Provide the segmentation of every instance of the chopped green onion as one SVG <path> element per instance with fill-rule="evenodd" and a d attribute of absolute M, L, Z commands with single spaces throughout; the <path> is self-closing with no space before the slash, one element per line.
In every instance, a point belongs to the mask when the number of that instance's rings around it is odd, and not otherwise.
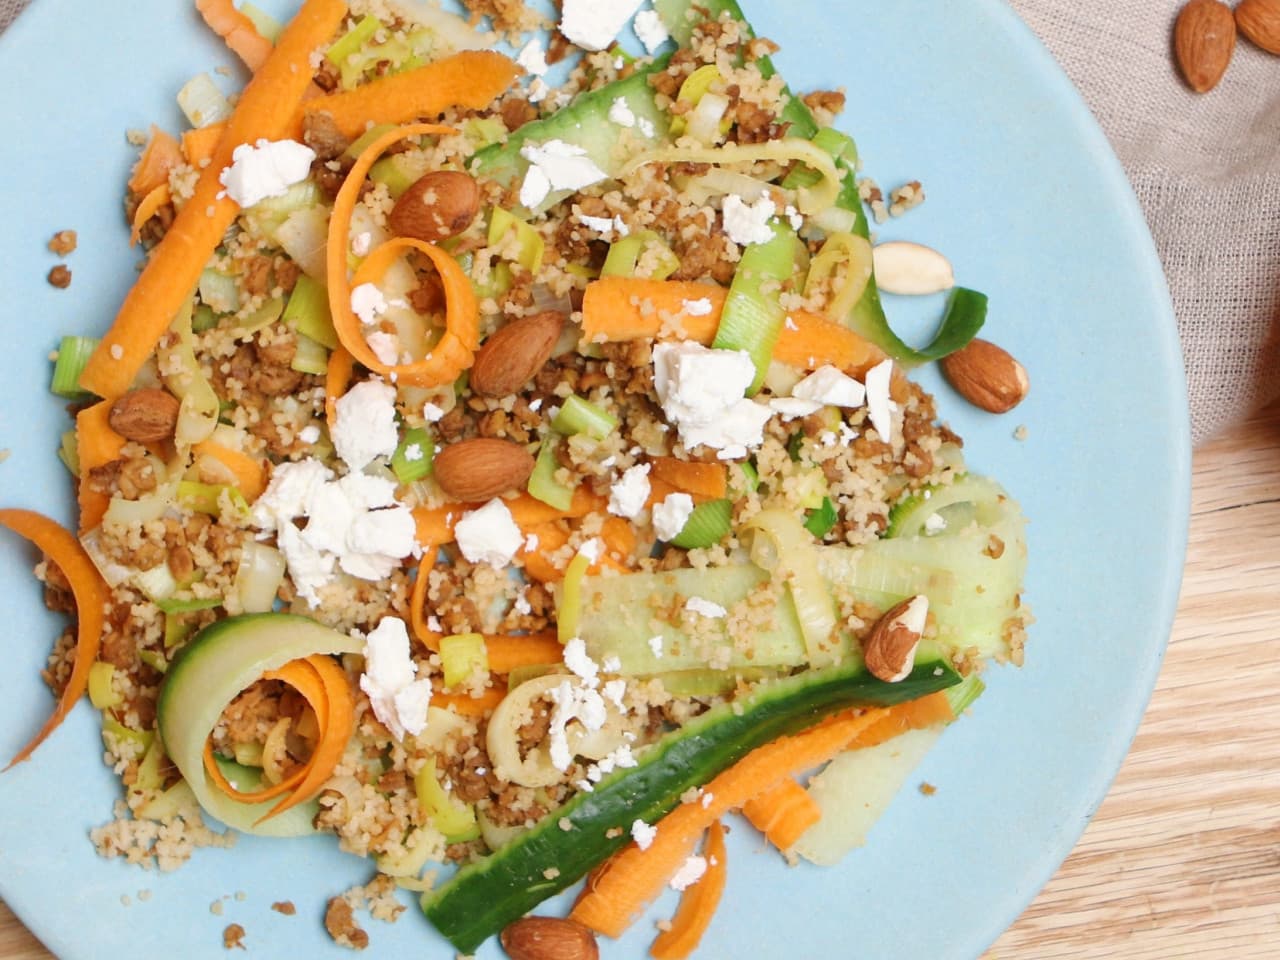
<path fill-rule="evenodd" d="M 397 199 L 407 191 L 423 174 L 423 170 L 410 154 L 393 154 L 381 158 L 371 168 L 369 177 L 372 181 L 386 186 L 392 199 Z"/>
<path fill-rule="evenodd" d="M 572 503 L 575 488 L 560 483 L 554 478 L 559 466 L 556 451 L 558 441 L 554 436 L 549 436 L 543 441 L 527 486 L 528 493 L 536 499 L 558 510 L 567 511 Z"/>
<path fill-rule="evenodd" d="M 360 157 L 373 142 L 397 127 L 393 124 L 375 124 L 350 143 L 342 155 L 343 159 L 354 161 Z"/>
<path fill-rule="evenodd" d="M 988 296 L 971 289 L 956 287 L 951 292 L 943 318 L 935 335 L 928 345 L 917 349 L 906 344 L 890 328 L 882 311 L 855 309 L 846 322 L 849 327 L 877 345 L 893 358 L 905 365 L 912 366 L 940 359 L 963 348 L 977 335 L 985 322 L 988 306 Z M 868 284 L 868 293 L 873 289 Z"/>
<path fill-rule="evenodd" d="M 462 125 L 463 135 L 474 143 L 477 151 L 490 144 L 502 141 L 507 137 L 507 131 L 506 126 L 499 118 L 493 117 L 485 118 L 472 118 L 465 121 Z"/>
<path fill-rule="evenodd" d="M 442 786 L 436 776 L 434 757 L 429 757 L 414 778 L 415 792 L 423 811 L 433 825 L 444 837 L 447 843 L 463 842 L 480 836 L 474 807 L 457 802 Z"/>
<path fill-rule="evenodd" d="M 174 437 L 176 443 L 181 447 L 198 443 L 208 438 L 217 427 L 221 402 L 197 360 L 191 324 L 194 315 L 190 301 L 175 316 L 170 328 L 174 336 L 163 339 L 157 353 L 165 385 L 180 401 L 179 414 Z"/>
<path fill-rule="evenodd" d="M 713 85 L 723 77 L 716 64 L 707 64 L 693 71 L 683 82 L 678 92 L 677 100 L 687 104 L 691 109 L 697 106 Z M 670 134 L 672 138 L 677 138 L 685 132 L 688 126 L 687 118 L 689 111 L 673 117 L 670 124 Z"/>
<path fill-rule="evenodd" d="M 803 432 L 797 431 L 789 437 L 786 448 L 791 462 L 798 462 L 801 460 L 803 443 L 805 438 Z"/>
<path fill-rule="evenodd" d="M 264 302 L 261 306 L 251 312 L 245 317 L 239 321 L 231 332 L 234 339 L 243 340 L 276 322 L 282 315 L 285 306 L 283 298 L 274 298 Z"/>
<path fill-rule="evenodd" d="M 203 611 L 217 608 L 223 604 L 222 598 L 199 598 L 177 599 L 171 597 L 156 600 L 155 605 L 166 614 L 178 614 Z"/>
<path fill-rule="evenodd" d="M 826 478 L 821 469 L 814 467 L 803 472 L 794 480 L 793 492 L 802 508 L 809 509 L 816 509 L 821 507 L 829 489 Z"/>
<path fill-rule="evenodd" d="M 748 391 L 749 396 L 755 394 L 762 384 L 786 315 L 780 303 L 781 285 L 791 277 L 795 263 L 798 239 L 792 230 L 775 222 L 773 237 L 765 243 L 748 245 L 744 250 L 730 287 L 713 344 L 714 349 L 746 350 L 756 367 L 756 375 Z"/>
<path fill-rule="evenodd" d="M 478 633 L 469 633 L 442 637 L 439 643 L 439 652 L 443 669 L 443 678 L 445 687 L 452 688 L 466 681 L 476 673 L 487 674 L 489 669 L 488 657 L 484 637 Z"/>
<path fill-rule="evenodd" d="M 155 736 L 153 731 L 140 731 L 124 725 L 117 720 L 109 712 L 103 714 L 102 721 L 103 734 L 109 734 L 119 743 L 130 743 L 135 744 L 143 751 L 147 750 L 153 742 Z"/>
<path fill-rule="evenodd" d="M 231 104 L 207 73 L 200 73 L 187 82 L 178 92 L 177 101 L 180 108 L 193 127 L 202 127 L 219 122 L 229 117 L 232 112 Z"/>
<path fill-rule="evenodd" d="M 853 139 L 846 134 L 831 127 L 823 127 L 812 137 L 812 142 L 828 152 L 836 162 L 844 161 L 851 167 L 856 167 L 857 159 L 857 148 Z"/>
<path fill-rule="evenodd" d="M 287 187 L 283 194 L 264 198 L 254 205 L 249 210 L 253 225 L 267 237 L 274 237 L 280 226 L 294 213 L 300 210 L 317 208 L 321 203 L 322 195 L 316 182 L 308 177 Z"/>
<path fill-rule="evenodd" d="M 220 499 L 225 491 L 231 506 L 246 517 L 249 512 L 249 506 L 242 492 L 236 487 L 228 485 L 217 485 L 183 480 L 178 484 L 177 497 L 180 503 L 192 510 L 216 517 L 220 515 Z"/>
<path fill-rule="evenodd" d="M 58 452 L 59 458 L 74 477 L 78 478 L 80 474 L 77 432 L 73 429 L 63 432 Z"/>
<path fill-rule="evenodd" d="M 306 374 L 321 376 L 326 373 L 328 364 L 329 352 L 323 345 L 305 335 L 299 334 L 296 339 L 296 344 L 294 356 L 290 363 L 291 369 Z"/>
<path fill-rule="evenodd" d="M 177 590 L 178 586 L 176 581 L 166 563 L 161 563 L 156 566 L 133 575 L 132 582 L 147 598 L 153 602 L 169 597 Z"/>
<path fill-rule="evenodd" d="M 808 511 L 804 524 L 805 528 L 817 538 L 822 539 L 838 522 L 838 516 L 833 503 L 829 497 L 824 497 L 820 506 Z"/>
<path fill-rule="evenodd" d="M 181 614 L 165 614 L 164 647 L 168 649 L 184 643 L 194 631 L 196 624 Z"/>
<path fill-rule="evenodd" d="M 435 449 L 434 440 L 424 428 L 413 428 L 408 430 L 390 460 L 390 466 L 400 484 L 406 484 L 425 478 L 431 474 Z"/>
<path fill-rule="evenodd" d="M 563 645 L 578 635 L 582 612 L 583 581 L 590 566 L 590 561 L 586 553 L 578 552 L 567 566 L 561 588 L 557 614 L 557 637 Z"/>
<path fill-rule="evenodd" d="M 346 67 L 348 58 L 357 53 L 365 43 L 371 39 L 383 25 L 374 15 L 366 15 L 350 30 L 330 46 L 325 54 L 330 63 L 341 70 Z"/>
<path fill-rule="evenodd" d="M 617 418 L 599 406 L 574 395 L 570 395 L 565 400 L 560 410 L 552 421 L 552 428 L 565 435 L 586 434 L 597 440 L 603 440 L 616 430 L 619 422 Z"/>
<path fill-rule="evenodd" d="M 339 342 L 333 323 L 329 305 L 328 293 L 325 287 L 305 274 L 300 274 L 282 314 L 282 320 L 293 329 L 330 350 L 336 349 Z"/>
<path fill-rule="evenodd" d="M 873 254 L 870 242 L 861 236 L 845 232 L 834 232 L 829 234 L 820 251 L 810 264 L 804 287 L 805 297 L 812 296 L 822 285 L 828 285 L 829 302 L 825 312 L 828 316 L 843 318 L 849 315 L 853 307 L 861 298 L 873 274 Z M 842 266 L 844 271 L 837 273 L 837 269 Z"/>
<path fill-rule="evenodd" d="M 91 703 L 98 711 L 117 706 L 123 702 L 123 696 L 113 688 L 113 681 L 115 669 L 112 664 L 102 661 L 97 661 L 90 666 L 88 681 L 88 692 Z"/>
<path fill-rule="evenodd" d="M 244 613 L 267 613 L 273 611 L 276 598 L 286 571 L 286 562 L 281 550 L 249 539 L 244 543 L 234 583 L 235 594 Z"/>
<path fill-rule="evenodd" d="M 672 545 L 684 549 L 690 549 L 710 547 L 720 542 L 731 531 L 732 503 L 726 499 L 717 499 L 700 504 L 693 510 L 679 534 L 670 541 Z"/>
<path fill-rule="evenodd" d="M 191 325 L 193 333 L 200 333 L 205 332 L 217 326 L 217 316 L 211 307 L 204 303 L 200 303 L 194 307 Z"/>
<path fill-rule="evenodd" d="M 162 652 L 150 650 L 141 650 L 138 654 L 140 660 L 161 674 L 166 674 L 169 664 Z"/>
<path fill-rule="evenodd" d="M 758 470 L 754 463 L 748 461 L 744 461 L 739 464 L 744 478 L 747 492 L 755 492 L 758 488 L 760 484 L 760 479 Z"/>
<path fill-rule="evenodd" d="M 158 739 L 153 739 L 137 767 L 134 782 L 130 785 L 134 791 L 154 791 L 159 790 L 163 787 L 164 779 L 161 769 L 162 758 L 165 756 L 163 748 Z"/>
<path fill-rule="evenodd" d="M 492 211 L 487 241 L 490 247 L 496 247 L 511 229 L 515 229 L 518 243 L 518 251 L 515 261 L 531 273 L 537 274 L 541 267 L 545 250 L 544 240 L 535 228 L 501 207 L 494 207 Z"/>
<path fill-rule="evenodd" d="M 644 273 L 647 279 L 664 280 L 680 268 L 680 260 L 661 237 L 653 231 L 644 230 L 632 233 L 612 243 L 600 272 L 601 277 L 615 276 L 633 277 L 638 275 L 638 268 L 642 265 L 650 268 Z"/>
<path fill-rule="evenodd" d="M 199 294 L 202 301 L 219 314 L 227 314 L 236 312 L 240 306 L 239 286 L 236 278 L 208 267 L 201 273 L 198 285 Z"/>
<path fill-rule="evenodd" d="M 945 694 L 954 715 L 958 718 L 980 697 L 985 690 L 985 684 L 978 673 L 972 673 L 959 684 L 946 689 Z"/>
<path fill-rule="evenodd" d="M 243 2 L 239 8 L 240 12 L 250 19 L 259 34 L 265 38 L 275 43 L 282 30 L 282 24 L 269 14 L 249 2 Z"/>
<path fill-rule="evenodd" d="M 72 336 L 65 336 L 60 340 L 51 383 L 51 390 L 55 395 L 71 400 L 81 400 L 90 395 L 79 387 L 79 377 L 90 356 L 100 342 L 95 338 Z"/>

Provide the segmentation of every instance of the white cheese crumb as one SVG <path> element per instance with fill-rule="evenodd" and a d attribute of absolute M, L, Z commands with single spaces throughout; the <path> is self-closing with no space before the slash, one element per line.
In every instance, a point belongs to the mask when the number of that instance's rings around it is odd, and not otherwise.
<path fill-rule="evenodd" d="M 367 231 L 363 231 L 356 234 L 351 241 L 351 249 L 353 254 L 359 257 L 363 257 L 367 255 L 371 249 L 372 239 L 371 233 Z"/>
<path fill-rule="evenodd" d="M 649 464 L 641 464 L 627 469 L 619 480 L 611 486 L 608 508 L 608 513 L 627 519 L 635 519 L 643 510 L 651 492 L 651 486 L 648 476 L 651 468 Z"/>
<path fill-rule="evenodd" d="M 546 57 L 546 51 L 540 39 L 534 37 L 519 52 L 515 61 L 529 74 L 535 77 L 541 77 L 547 72 L 548 68 Z"/>
<path fill-rule="evenodd" d="M 539 537 L 535 534 L 529 534 L 524 544 L 524 552 L 533 552 L 537 550 L 539 543 Z"/>
<path fill-rule="evenodd" d="M 701 804 L 704 809 L 709 809 L 714 799 L 714 793 L 704 793 L 701 799 Z"/>
<path fill-rule="evenodd" d="M 748 204 L 737 194 L 727 194 L 724 199 L 722 209 L 723 224 L 726 234 L 737 244 L 741 246 L 765 243 L 772 239 L 774 233 L 768 223 L 777 211 L 776 205 L 770 197 L 763 195 L 753 204 Z"/>
<path fill-rule="evenodd" d="M 632 824 L 630 832 L 633 840 L 642 852 L 648 849 L 656 837 L 657 833 L 657 828 L 637 818 Z"/>
<path fill-rule="evenodd" d="M 669 541 L 675 538 L 684 527 L 694 509 L 693 499 L 686 493 L 673 493 L 654 506 L 652 512 L 652 520 L 655 533 L 659 540 Z"/>
<path fill-rule="evenodd" d="M 683 891 L 698 882 L 703 876 L 707 869 L 707 860 L 701 856 L 695 855 L 689 857 L 682 865 L 669 882 L 670 887 L 677 891 Z"/>
<path fill-rule="evenodd" d="M 442 626 L 438 618 L 434 615 L 428 615 L 426 623 L 429 630 L 436 633 L 442 633 Z"/>
<path fill-rule="evenodd" d="M 395 417 L 395 389 L 379 380 L 367 380 L 356 385 L 336 402 L 336 418 L 331 437 L 336 452 L 354 472 L 361 470 L 377 457 L 392 455 L 399 443 Z"/>
<path fill-rule="evenodd" d="M 541 409 L 543 402 L 542 398 L 538 398 L 529 404 L 529 408 L 531 412 L 537 412 Z"/>
<path fill-rule="evenodd" d="M 893 414 L 897 407 L 889 395 L 892 367 L 892 359 L 886 359 L 869 370 L 865 376 L 866 400 L 869 417 L 874 428 L 883 442 L 890 442 L 892 432 Z"/>
<path fill-rule="evenodd" d="M 712 601 L 699 597 L 694 596 L 687 599 L 685 609 L 695 614 L 711 619 L 724 619 L 727 615 L 726 608 Z"/>
<path fill-rule="evenodd" d="M 660 635 L 651 637 L 647 642 L 655 658 L 662 658 L 664 654 L 664 637 Z"/>
<path fill-rule="evenodd" d="M 585 644 L 581 638 L 573 637 L 565 643 L 563 651 L 563 659 L 566 667 L 588 687 L 594 688 L 599 685 L 599 666 L 594 662 L 586 651 Z"/>
<path fill-rule="evenodd" d="M 579 553 L 586 558 L 589 564 L 595 565 L 599 560 L 603 550 L 603 541 L 599 538 L 592 538 L 580 546 Z"/>
<path fill-rule="evenodd" d="M 610 46 L 619 33 L 641 4 L 641 0 L 564 0 L 559 28 L 566 38 L 586 50 L 602 50 Z"/>
<path fill-rule="evenodd" d="M 423 460 L 424 454 L 421 445 L 417 443 L 413 443 L 406 447 L 404 453 L 404 458 L 406 462 L 417 462 Z"/>
<path fill-rule="evenodd" d="M 395 366 L 399 361 L 399 337 L 395 334 L 380 330 L 376 330 L 366 336 L 366 341 L 376 357 L 384 364 L 388 366 Z"/>
<path fill-rule="evenodd" d="M 785 420 L 791 420 L 804 417 L 816 412 L 822 408 L 822 404 L 815 401 L 792 397 L 776 397 L 769 400 L 769 408 L 780 415 Z"/>
<path fill-rule="evenodd" d="M 624 128 L 633 128 L 637 120 L 636 116 L 625 97 L 619 96 L 612 101 L 608 114 L 609 121 Z"/>
<path fill-rule="evenodd" d="M 608 655 L 601 663 L 601 669 L 606 673 L 617 674 L 621 669 L 621 659 L 616 655 Z"/>
<path fill-rule="evenodd" d="M 787 316 L 784 321 L 785 328 L 790 331 L 797 331 L 800 329 L 791 316 Z"/>
<path fill-rule="evenodd" d="M 219 181 L 224 186 L 226 195 L 243 208 L 251 207 L 265 199 L 284 195 L 289 187 L 305 179 L 309 174 L 316 153 L 308 147 L 293 140 L 270 141 L 261 138 L 254 145 L 244 144 L 236 147 L 232 155 L 232 164 L 220 172 Z"/>
<path fill-rule="evenodd" d="M 520 190 L 520 203 L 527 208 L 533 209 L 543 202 L 552 190 L 579 190 L 606 179 L 607 175 L 595 163 L 583 148 L 554 139 L 541 144 L 528 144 L 521 149 L 521 156 L 531 163 Z"/>
<path fill-rule="evenodd" d="M 351 292 L 350 302 L 352 311 L 360 318 L 361 323 L 367 326 L 376 324 L 379 318 L 387 312 L 389 305 L 380 289 L 372 283 L 363 283 L 354 288 Z"/>
<path fill-rule="evenodd" d="M 457 545 L 466 559 L 474 563 L 487 563 L 495 569 L 500 569 L 508 565 L 525 540 L 524 536 L 515 522 L 506 504 L 501 499 L 494 499 L 479 509 L 465 513 L 455 526 L 455 534 Z"/>
<path fill-rule="evenodd" d="M 577 220 L 584 226 L 600 234 L 602 239 L 607 241 L 628 236 L 630 231 L 620 215 L 615 215 L 611 218 L 601 217 L 595 217 L 583 214 L 577 214 Z"/>
<path fill-rule="evenodd" d="M 627 710 L 623 699 L 626 691 L 626 681 L 622 679 L 615 679 L 604 682 L 601 693 L 605 700 L 611 702 L 622 713 L 626 714 Z"/>
<path fill-rule="evenodd" d="M 644 10 L 636 14 L 633 25 L 637 36 L 641 41 L 648 53 L 652 54 L 669 39 L 669 34 L 658 13 L 654 10 Z"/>
<path fill-rule="evenodd" d="M 431 423 L 438 422 L 445 414 L 442 408 L 433 403 L 428 402 L 423 404 L 422 414 L 425 421 Z"/>
<path fill-rule="evenodd" d="M 704 297 L 694 300 L 682 300 L 682 312 L 692 317 L 705 316 L 711 314 L 714 308 L 713 304 L 709 298 Z"/>
<path fill-rule="evenodd" d="M 418 668 L 410 656 L 410 643 L 405 623 L 397 617 L 384 617 L 377 626 L 366 638 L 364 672 L 360 678 L 360 688 L 368 696 L 375 715 L 388 729 L 396 740 L 403 740 L 406 734 L 418 735 L 425 727 L 432 688 L 429 678 L 416 679 Z"/>
<path fill-rule="evenodd" d="M 866 391 L 863 385 L 831 365 L 824 365 L 797 383 L 791 392 L 793 397 L 817 402 L 821 404 L 849 408 L 861 407 L 865 401 Z"/>
<path fill-rule="evenodd" d="M 769 407 L 743 397 L 755 377 L 755 365 L 745 351 L 709 349 L 695 342 L 658 343 L 653 349 L 654 387 L 668 420 L 676 425 L 682 441 L 689 447 L 704 445 L 723 452 L 725 458 L 739 458 L 763 443 L 763 429 L 772 414 Z"/>
<path fill-rule="evenodd" d="M 932 513 L 926 519 L 924 525 L 924 529 L 926 533 L 932 535 L 937 534 L 946 529 L 947 525 L 946 519 L 938 513 Z"/>
<path fill-rule="evenodd" d="M 110 355 L 113 360 L 119 360 L 123 358 L 124 352 L 122 345 L 117 343 L 118 344 L 112 344 L 109 350 Z"/>
<path fill-rule="evenodd" d="M 320 427 L 315 424 L 309 424 L 298 432 L 298 439 L 304 443 L 309 444 L 314 444 L 320 439 L 321 433 Z"/>

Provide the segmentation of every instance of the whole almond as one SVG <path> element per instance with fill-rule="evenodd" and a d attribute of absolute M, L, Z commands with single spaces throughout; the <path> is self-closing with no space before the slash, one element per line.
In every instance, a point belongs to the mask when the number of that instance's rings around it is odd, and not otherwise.
<path fill-rule="evenodd" d="M 433 171 L 418 179 L 400 196 L 388 217 L 388 225 L 397 236 L 414 238 L 428 242 L 435 242 L 455 236 L 467 228 L 476 217 L 480 204 L 480 191 L 475 179 L 466 173 L 455 171 Z"/>
<path fill-rule="evenodd" d="M 1236 24 L 1245 37 L 1264 50 L 1273 54 L 1280 54 L 1280 0 L 1241 0 L 1236 7 L 1234 16 Z"/>
<path fill-rule="evenodd" d="M 1004 413 L 1019 404 L 1029 391 L 1029 379 L 1024 367 L 1008 352 L 986 340 L 974 339 L 964 348 L 943 358 L 940 362 L 943 373 L 954 388 L 972 404 L 991 413 Z"/>
<path fill-rule="evenodd" d="M 557 311 L 545 311 L 537 314 L 519 319 L 503 327 L 488 337 L 476 355 L 470 374 L 470 387 L 476 394 L 488 397 L 503 397 L 515 392 L 538 373 L 549 358 L 562 331 L 566 318 L 564 314 Z"/>
<path fill-rule="evenodd" d="M 534 458 L 523 446 L 508 440 L 496 438 L 476 438 L 451 444 L 435 455 L 433 470 L 435 479 L 445 494 L 454 499 L 468 502 L 483 501 L 523 488 L 534 468 Z"/>
<path fill-rule="evenodd" d="M 1236 39 L 1236 24 L 1229 6 L 1217 0 L 1191 0 L 1182 9 L 1176 20 L 1174 34 L 1176 59 L 1187 82 L 1195 92 L 1204 93 L 1216 86 L 1225 72 L 1233 55 Z"/>
<path fill-rule="evenodd" d="M 928 609 L 928 599 L 921 595 L 904 600 L 887 611 L 874 625 L 864 641 L 864 657 L 867 668 L 877 678 L 890 683 L 899 682 L 907 677 L 913 669 L 915 655 L 926 621 Z"/>
<path fill-rule="evenodd" d="M 111 428 L 127 440 L 143 443 L 157 442 L 169 439 L 174 435 L 178 418 L 180 403 L 173 395 L 160 388 L 144 388 L 123 395 L 114 402 L 110 410 L 108 421 Z"/>
<path fill-rule="evenodd" d="M 548 917 L 532 916 L 511 923 L 500 933 L 500 941 L 504 950 L 512 960 L 597 960 L 599 953 L 594 934 L 589 928 L 573 920 Z"/>

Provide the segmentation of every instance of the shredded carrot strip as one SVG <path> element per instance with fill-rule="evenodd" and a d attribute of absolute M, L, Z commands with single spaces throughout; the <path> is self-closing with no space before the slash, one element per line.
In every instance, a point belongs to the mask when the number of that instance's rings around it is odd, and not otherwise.
<path fill-rule="evenodd" d="M 604 542 L 607 551 L 601 561 L 615 561 L 628 570 L 634 563 L 634 557 L 638 542 L 635 529 L 630 522 L 619 517 L 611 516 L 604 520 L 601 532 L 601 538 Z"/>
<path fill-rule="evenodd" d="M 471 505 L 459 504 L 451 504 L 437 508 L 417 508 L 412 511 L 416 525 L 416 537 L 419 545 L 432 544 L 445 545 L 454 541 L 454 528 L 457 522 L 467 510 L 472 509 Z"/>
<path fill-rule="evenodd" d="M 820 820 L 822 815 L 821 808 L 808 792 L 793 779 L 787 778 L 743 804 L 742 813 L 778 850 L 787 850 L 799 839 L 801 835 Z"/>
<path fill-rule="evenodd" d="M 726 497 L 727 485 L 727 469 L 723 464 L 691 462 L 671 457 L 661 457 L 653 460 L 650 474 L 651 484 L 653 480 L 660 480 L 677 490 L 691 494 L 696 501 L 720 499 Z"/>
<path fill-rule="evenodd" d="M 114 323 L 89 360 L 81 376 L 81 385 L 88 391 L 112 400 L 126 391 L 183 304 L 188 301 L 207 262 L 238 213 L 240 207 L 230 198 L 218 196 L 224 190 L 218 176 L 230 163 L 234 147 L 263 138 L 276 141 L 289 132 L 294 114 L 313 73 L 308 61 L 312 51 L 329 38 L 341 23 L 348 9 L 343 0 L 307 0 L 282 35 L 272 53 L 245 88 L 211 162 L 200 175 L 192 197 L 182 208 L 124 301 Z"/>
<path fill-rule="evenodd" d="M 505 674 L 518 667 L 560 663 L 563 657 L 563 649 L 554 630 L 525 635 L 486 635 L 485 640 L 490 671 L 497 674 Z"/>
<path fill-rule="evenodd" d="M 670 927 L 659 934 L 651 945 L 650 954 L 657 960 L 684 960 L 694 952 L 708 928 L 723 895 L 727 874 L 726 852 L 723 825 L 718 819 L 709 828 L 703 854 L 707 862 L 707 868 L 702 878 L 683 892 L 676 912 L 672 919 Z"/>
<path fill-rule="evenodd" d="M 183 132 L 181 138 L 181 149 L 187 163 L 195 169 L 202 169 L 203 161 L 211 161 L 227 126 L 225 120 L 197 128 L 193 128 Z"/>
<path fill-rule="evenodd" d="M 228 470 L 235 480 L 235 484 L 250 504 L 259 497 L 265 489 L 267 484 L 266 472 L 261 462 L 246 454 L 210 440 L 205 440 L 195 445 L 192 449 L 193 455 L 211 457 Z"/>
<path fill-rule="evenodd" d="M 563 511 L 538 500 L 527 493 L 522 494 L 505 502 L 516 523 L 523 528 L 531 527 L 562 518 L 579 518 L 591 513 L 604 511 L 608 499 L 595 494 L 583 484 L 575 489 L 570 507 Z"/>
<path fill-rule="evenodd" d="M 325 380 L 325 403 L 326 421 L 332 434 L 336 427 L 336 402 L 346 391 L 354 372 L 354 358 L 340 343 L 330 354 L 327 364 Z"/>
<path fill-rule="evenodd" d="M 481 696 L 473 697 L 463 694 L 449 694 L 437 691 L 432 694 L 431 705 L 443 709 L 450 710 L 462 716 L 481 717 L 491 712 L 506 695 L 505 685 L 487 687 Z"/>
<path fill-rule="evenodd" d="M 323 734 L 328 724 L 328 702 L 325 688 L 316 669 L 305 658 L 287 663 L 277 670 L 264 673 L 262 679 L 278 679 L 288 684 L 300 693 L 315 713 L 318 727 Z M 206 741 L 204 755 L 204 767 L 211 780 L 222 792 L 238 801 L 246 803 L 259 803 L 287 793 L 296 788 L 305 779 L 308 764 L 301 765 L 281 782 L 256 791 L 239 791 L 225 778 L 215 759 L 211 737 Z"/>
<path fill-rule="evenodd" d="M 422 548 L 422 556 L 416 569 L 414 585 L 410 596 L 410 627 L 414 636 L 430 650 L 437 652 L 442 634 L 431 630 L 427 625 L 425 607 L 429 571 L 436 563 L 436 547 L 429 541 L 424 541 L 419 537 L 419 543 Z"/>
<path fill-rule="evenodd" d="M 125 442 L 124 438 L 111 429 L 109 422 L 111 401 L 104 401 L 79 411 L 76 417 L 76 432 L 80 471 L 78 493 L 79 515 L 79 531 L 83 533 L 97 526 L 101 521 L 109 505 L 110 499 L 107 494 L 92 489 L 88 480 L 92 470 L 118 459 Z"/>
<path fill-rule="evenodd" d="M 231 0 L 196 0 L 195 5 L 207 25 L 226 42 L 228 48 L 238 56 L 251 71 L 256 71 L 265 63 L 273 48 L 271 41 L 261 35 L 248 17 L 235 8 Z"/>
<path fill-rule="evenodd" d="M 573 909 L 570 917 L 605 935 L 616 938 L 621 935 L 687 859 L 704 831 L 724 814 L 786 778 L 830 759 L 886 712 L 881 709 L 862 711 L 856 710 L 837 715 L 800 734 L 779 739 L 755 750 L 704 787 L 704 795 L 712 796 L 708 803 L 681 804 L 658 823 L 656 837 L 644 852 L 632 843 L 610 859 L 588 882 L 587 889 Z"/>
<path fill-rule="evenodd" d="M 72 534 L 49 518 L 28 510 L 0 509 L 0 525 L 23 537 L 43 552 L 60 571 L 70 585 L 75 602 L 78 622 L 75 654 L 70 675 L 53 712 L 40 730 L 9 762 L 7 769 L 27 759 L 60 724 L 87 688 L 90 669 L 98 654 L 105 619 L 104 608 L 110 597 L 110 591 L 87 554 Z"/>
<path fill-rule="evenodd" d="M 135 211 L 131 227 L 130 245 L 135 246 L 140 241 L 142 228 L 161 207 L 170 202 L 171 194 L 167 183 L 161 183 L 149 192 L 139 203 Z"/>
<path fill-rule="evenodd" d="M 128 185 L 129 191 L 136 196 L 143 196 L 149 194 L 159 186 L 167 183 L 170 171 L 184 161 L 178 141 L 173 136 L 153 125 L 147 145 L 133 169 Z"/>
<path fill-rule="evenodd" d="M 450 107 L 480 110 L 510 87 L 520 70 L 510 59 L 492 51 L 462 51 L 451 56 L 402 73 L 381 77 L 353 89 L 310 100 L 302 107 L 302 115 L 327 112 L 344 135 L 350 138 L 358 137 L 372 124 L 404 124 L 419 118 L 436 117 Z"/>
<path fill-rule="evenodd" d="M 924 729 L 953 721 L 955 717 L 945 693 L 938 692 L 895 706 L 875 724 L 861 732 L 850 745 L 850 749 L 866 748 L 878 745 L 911 730 Z"/>
<path fill-rule="evenodd" d="M 526 535 L 526 547 L 530 537 L 534 537 L 536 545 L 532 551 L 522 547 L 518 556 L 527 577 L 542 583 L 553 583 L 563 579 L 564 569 L 550 559 L 550 554 L 555 553 L 568 542 L 569 534 L 559 523 L 553 521 L 530 527 L 522 527 Z"/>

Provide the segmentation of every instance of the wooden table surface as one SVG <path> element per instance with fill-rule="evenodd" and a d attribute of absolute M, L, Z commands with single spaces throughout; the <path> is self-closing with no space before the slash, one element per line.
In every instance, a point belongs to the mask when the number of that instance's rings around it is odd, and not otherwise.
<path fill-rule="evenodd" d="M 1189 554 L 1176 624 L 1154 697 L 1123 769 L 1076 849 L 1020 919 L 990 950 L 985 960 L 1272 960 L 1280 955 L 1280 657 L 1280 407 L 1275 405 L 1201 449 L 1195 456 Z M 48 960 L 51 955 L 0 902 L 0 960 Z"/>

